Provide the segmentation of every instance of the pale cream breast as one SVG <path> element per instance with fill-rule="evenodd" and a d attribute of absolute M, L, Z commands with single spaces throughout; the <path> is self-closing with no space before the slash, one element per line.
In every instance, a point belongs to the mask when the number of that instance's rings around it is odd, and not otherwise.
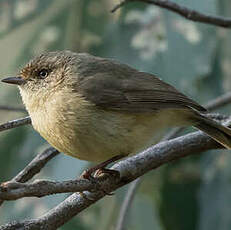
<path fill-rule="evenodd" d="M 31 117 L 33 126 L 50 144 L 60 151 L 83 160 L 98 162 L 106 160 L 116 155 L 121 154 L 127 155 L 136 153 L 155 143 L 165 127 L 169 127 L 171 123 L 175 124 L 180 119 L 176 111 L 168 111 L 164 110 L 158 113 L 136 114 L 116 112 L 99 109 L 95 106 L 87 101 L 78 94 L 72 92 L 67 89 L 50 93 L 47 95 L 46 99 L 36 96 L 33 98 L 29 97 L 21 90 L 22 97 Z M 35 103 L 35 97 L 37 102 Z"/>

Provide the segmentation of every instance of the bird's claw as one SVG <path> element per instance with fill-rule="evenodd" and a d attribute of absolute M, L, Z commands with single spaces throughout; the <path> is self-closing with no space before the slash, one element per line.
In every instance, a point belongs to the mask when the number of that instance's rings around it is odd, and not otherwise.
<path fill-rule="evenodd" d="M 118 178 L 120 177 L 120 173 L 118 171 L 104 168 L 101 168 L 94 171 L 90 169 L 85 170 L 80 176 L 80 178 L 89 180 L 90 181 L 93 183 L 95 183 L 99 189 L 98 191 L 104 192 L 103 193 L 103 194 L 111 196 L 115 194 L 114 193 L 106 191 L 102 186 L 100 182 L 107 180 L 108 176 L 112 176 Z M 87 197 L 86 196 L 82 191 L 80 194 L 80 195 L 85 198 L 89 200 L 92 200 Z"/>

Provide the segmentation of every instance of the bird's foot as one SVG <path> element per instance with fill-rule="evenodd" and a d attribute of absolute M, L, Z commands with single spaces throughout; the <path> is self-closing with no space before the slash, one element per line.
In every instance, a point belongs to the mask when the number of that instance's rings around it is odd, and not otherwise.
<path fill-rule="evenodd" d="M 107 179 L 112 177 L 115 178 L 120 178 L 120 174 L 119 171 L 113 170 L 111 169 L 101 168 L 92 173 L 90 170 L 90 174 L 88 170 L 86 170 L 81 174 L 80 178 L 86 179 L 91 181 L 92 183 L 96 184 L 96 187 L 99 188 L 95 191 L 91 191 L 94 192 L 103 192 L 103 194 L 110 196 L 114 195 L 114 193 L 106 191 L 108 190 L 104 188 L 104 185 L 107 181 Z M 84 198 L 85 196 L 84 197 L 82 192 L 81 194 Z"/>
<path fill-rule="evenodd" d="M 113 193 L 107 192 L 105 189 L 101 188 L 101 183 L 105 182 L 108 178 L 109 177 L 118 178 L 120 177 L 120 173 L 118 171 L 110 169 L 105 168 L 107 165 L 120 159 L 124 157 L 124 155 L 118 155 L 114 157 L 93 167 L 86 170 L 81 174 L 80 178 L 89 180 L 92 182 L 97 184 L 102 192 L 107 195 L 113 195 Z"/>
<path fill-rule="evenodd" d="M 109 192 L 102 188 L 101 183 L 104 183 L 108 178 L 109 177 L 119 178 L 120 177 L 120 173 L 118 171 L 104 168 L 97 169 L 96 171 L 92 172 L 90 167 L 90 172 L 87 170 L 86 170 L 81 174 L 80 178 L 90 180 L 91 182 L 96 184 L 100 191 L 107 195 L 114 195 L 113 193 Z"/>
<path fill-rule="evenodd" d="M 105 168 L 101 168 L 96 171 L 95 170 L 94 177 L 95 179 L 96 177 L 98 181 L 103 181 L 107 180 L 108 177 L 119 178 L 120 178 L 120 174 L 119 171 L 114 170 Z M 107 195 L 112 196 L 110 195 L 114 195 L 114 193 L 110 192 L 108 192 L 105 190 L 102 191 Z"/>
<path fill-rule="evenodd" d="M 118 155 L 113 157 L 108 160 L 103 162 L 88 169 L 83 172 L 80 177 L 85 179 L 92 180 L 92 176 L 94 179 L 94 177 L 99 175 L 100 174 L 99 172 L 101 172 L 101 175 L 104 171 L 104 173 L 108 172 L 106 173 L 112 174 L 108 171 L 116 171 L 114 170 L 106 169 L 106 168 L 109 164 L 114 162 L 124 157 L 124 155 L 120 154 L 122 155 Z M 98 171 L 99 170 L 100 170 L 102 171 Z M 97 174 L 94 173 L 96 173 L 97 171 Z"/>

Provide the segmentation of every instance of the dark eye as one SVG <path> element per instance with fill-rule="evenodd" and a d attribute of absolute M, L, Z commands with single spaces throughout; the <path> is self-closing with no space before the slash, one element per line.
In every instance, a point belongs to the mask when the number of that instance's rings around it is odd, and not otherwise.
<path fill-rule="evenodd" d="M 42 69 L 38 72 L 38 76 L 43 79 L 47 77 L 49 73 L 50 72 L 46 69 Z"/>

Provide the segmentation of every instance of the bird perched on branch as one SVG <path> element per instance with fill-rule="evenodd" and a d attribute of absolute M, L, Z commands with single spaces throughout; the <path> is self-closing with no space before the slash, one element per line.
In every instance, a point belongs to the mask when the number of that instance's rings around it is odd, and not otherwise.
<path fill-rule="evenodd" d="M 231 148 L 231 129 L 227 128 L 206 116 L 206 109 L 154 75 L 139 71 L 126 65 L 109 59 L 97 57 L 84 53 L 75 53 L 68 51 L 48 52 L 36 57 L 27 64 L 16 77 L 11 77 L 1 80 L 4 82 L 18 85 L 21 93 L 22 99 L 31 118 L 33 127 L 54 147 L 60 151 L 77 158 L 88 161 L 101 162 L 110 159 L 116 160 L 123 156 L 136 153 L 151 145 L 154 137 L 163 129 L 173 126 L 193 126 L 203 131 L 218 142 L 227 148 Z"/>

